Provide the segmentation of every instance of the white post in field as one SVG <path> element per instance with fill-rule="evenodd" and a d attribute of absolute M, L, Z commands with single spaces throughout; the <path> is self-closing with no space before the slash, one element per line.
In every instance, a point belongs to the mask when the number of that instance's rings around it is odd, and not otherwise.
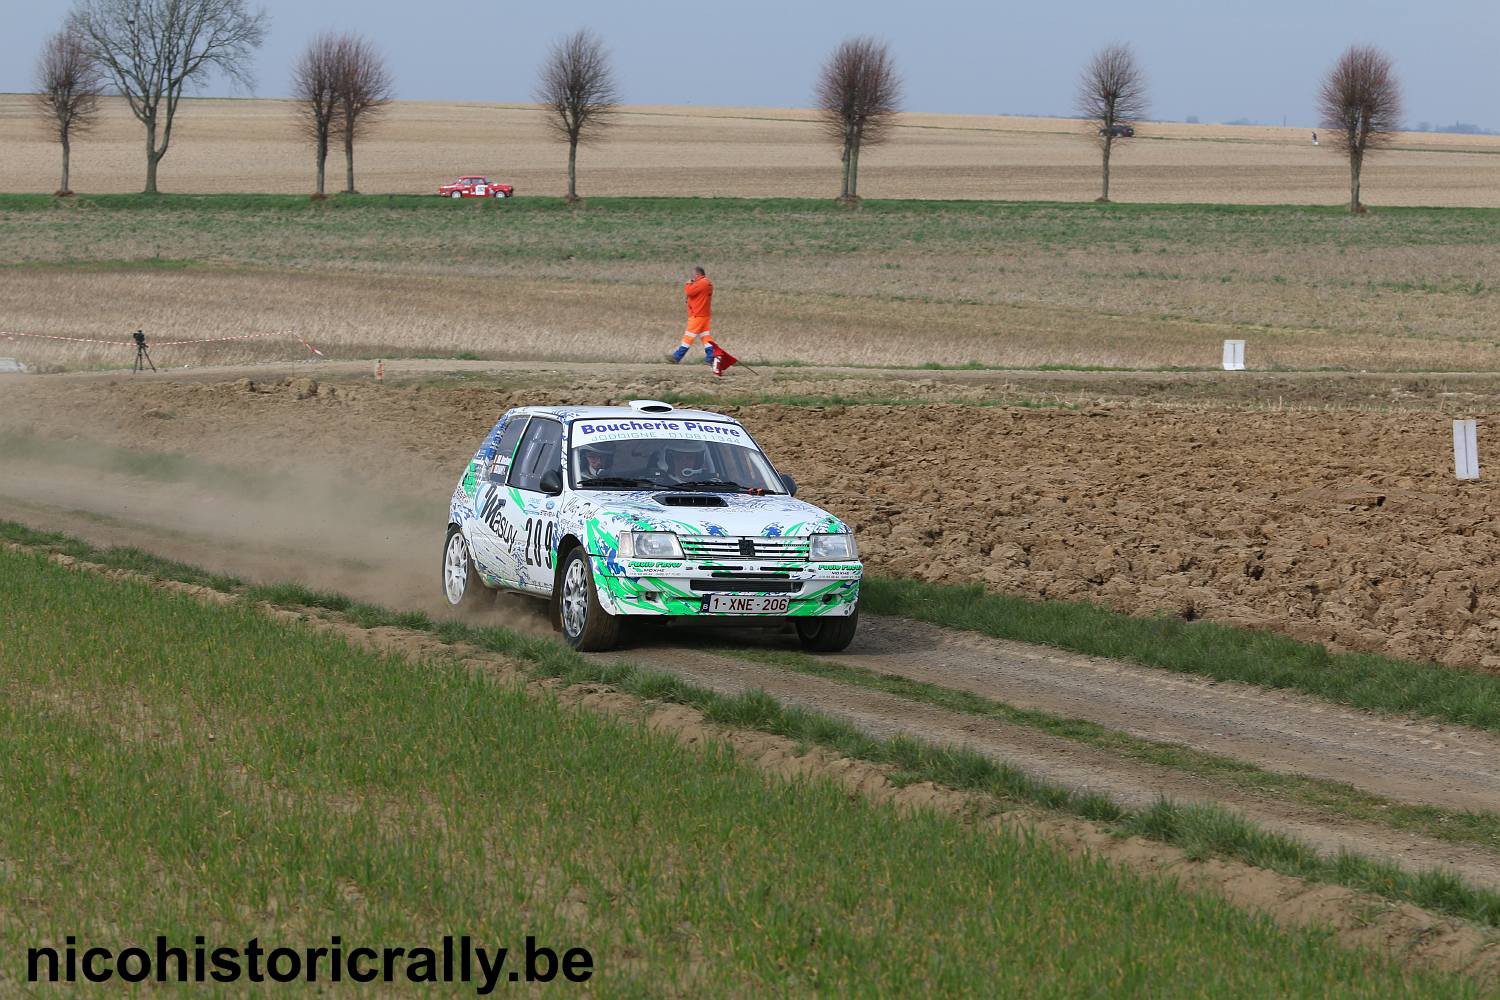
<path fill-rule="evenodd" d="M 1477 480 L 1480 476 L 1477 449 L 1477 423 L 1475 419 L 1453 420 L 1454 461 L 1456 478 L 1460 480 Z"/>
<path fill-rule="evenodd" d="M 1225 340 L 1223 344 L 1223 350 L 1222 365 L 1224 371 L 1240 371 L 1245 370 L 1245 340 Z"/>

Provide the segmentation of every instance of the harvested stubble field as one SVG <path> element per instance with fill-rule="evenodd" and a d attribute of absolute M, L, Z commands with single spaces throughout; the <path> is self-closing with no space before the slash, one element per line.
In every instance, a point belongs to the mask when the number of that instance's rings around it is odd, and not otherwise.
<path fill-rule="evenodd" d="M 83 488 L 93 475 L 79 443 L 189 456 L 284 484 L 277 527 L 380 497 L 387 513 L 358 507 L 359 532 L 313 540 L 338 550 L 323 569 L 344 559 L 407 589 L 376 595 L 400 602 L 426 592 L 430 553 L 421 548 L 424 506 L 439 510 L 474 442 L 506 406 L 541 400 L 587 402 L 682 394 L 737 412 L 808 493 L 857 524 L 867 561 L 877 572 L 1043 597 L 1095 601 L 1119 610 L 1254 625 L 1340 647 L 1500 669 L 1500 572 L 1491 568 L 1500 554 L 1493 482 L 1454 482 L 1446 408 L 1458 389 L 1476 406 L 1500 391 L 1493 379 L 1392 381 L 1372 402 L 1367 380 L 1331 378 L 1297 390 L 1297 380 L 1272 380 L 1265 390 L 1293 398 L 1281 408 L 1205 406 L 1157 375 L 1153 392 L 1103 376 L 950 385 L 888 373 L 878 383 L 783 371 L 757 387 L 773 393 L 760 399 L 707 385 L 696 371 L 661 376 L 521 378 L 482 388 L 444 381 L 382 387 L 327 379 L 320 385 L 277 376 L 184 383 L 69 377 L 15 381 L 0 419 L 11 469 L 5 489 L 35 505 L 146 519 L 159 490 L 148 467 Z M 272 538 L 263 523 L 233 520 L 207 529 L 239 544 Z M 303 493 L 296 471 L 311 468 L 329 484 L 321 495 Z M 221 553 L 188 541 L 180 556 L 212 564 Z"/>
<path fill-rule="evenodd" d="M 838 153 L 822 138 L 808 111 L 793 109 L 626 106 L 610 139 L 582 151 L 579 188 L 586 195 L 679 195 L 737 197 L 821 197 L 837 194 Z M 871 198 L 952 198 L 1086 201 L 1098 196 L 1098 157 L 1084 124 L 1068 119 L 911 113 L 902 115 L 891 143 L 861 155 L 860 192 Z M 1347 196 L 1347 172 L 1330 146 L 1313 147 L 1306 129 L 1150 123 L 1114 156 L 1112 196 L 1123 201 L 1165 202 L 1337 204 Z M 523 195 L 562 194 L 566 150 L 548 138 L 539 109 L 528 105 L 399 101 L 357 152 L 357 187 L 369 193 L 428 193 L 458 174 L 479 172 L 516 185 Z M 310 193 L 313 181 L 312 152 L 294 131 L 292 106 L 284 100 L 185 100 L 160 175 L 164 191 Z M 1413 133 L 1369 165 L 1365 197 L 1373 205 L 1500 206 L 1500 138 Z M 120 102 L 111 102 L 99 132 L 74 144 L 73 185 L 83 192 L 139 191 L 143 178 L 141 128 Z M 0 96 L 0 190 L 50 192 L 57 184 L 59 153 L 19 95 Z M 340 186 L 343 162 L 333 157 L 330 185 Z"/>
<path fill-rule="evenodd" d="M 1391 209 L 1355 220 L 1335 209 L 1190 205 L 1116 206 L 909 201 L 871 204 L 853 214 L 825 201 L 597 198 L 578 210 L 544 198 L 491 206 L 412 198 L 338 200 L 322 205 L 279 196 L 79 199 L 60 205 L 45 197 L 0 196 L 0 236 L 12 266 L 0 268 L 0 330 L 115 339 L 140 326 L 161 341 L 294 329 L 336 357 L 411 356 L 633 360 L 664 354 L 681 325 L 680 278 L 693 263 L 703 262 L 718 285 L 714 325 L 727 344 L 746 360 L 846 364 L 977 363 L 990 366 L 1212 367 L 1224 338 L 1245 338 L 1252 368 L 1382 370 L 1494 370 L 1500 367 L 1499 227 L 1488 209 Z M 158 359 L 167 364 L 289 358 L 302 348 L 287 340 L 176 349 Z M 120 365 L 118 350 L 42 342 L 8 342 L 5 350 L 41 365 Z"/>

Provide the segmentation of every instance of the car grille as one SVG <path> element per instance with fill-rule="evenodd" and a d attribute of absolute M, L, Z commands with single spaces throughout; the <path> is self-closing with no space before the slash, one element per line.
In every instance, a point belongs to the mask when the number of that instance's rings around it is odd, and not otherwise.
<path fill-rule="evenodd" d="M 761 577 L 739 577 L 724 576 L 706 580 L 695 579 L 690 582 L 691 590 L 702 593 L 799 593 L 803 584 L 799 582 Z"/>
<path fill-rule="evenodd" d="M 795 562 L 807 560 L 809 552 L 809 539 L 801 537 L 707 536 L 684 536 L 680 540 L 685 556 L 691 559 L 724 560 L 734 561 L 747 559 Z M 741 547 L 746 541 L 753 547 L 753 552 Z"/>

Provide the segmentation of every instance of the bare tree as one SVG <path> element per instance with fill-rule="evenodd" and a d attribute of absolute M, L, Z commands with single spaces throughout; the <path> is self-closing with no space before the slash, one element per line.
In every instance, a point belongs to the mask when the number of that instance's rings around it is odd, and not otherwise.
<path fill-rule="evenodd" d="M 346 163 L 346 193 L 355 193 L 354 148 L 356 139 L 366 135 L 392 100 L 393 81 L 384 57 L 367 38 L 346 33 L 335 40 L 335 72 L 334 87 L 336 96 L 338 133 L 343 141 Z"/>
<path fill-rule="evenodd" d="M 62 149 L 61 185 L 56 194 L 65 196 L 70 194 L 70 155 L 72 138 L 94 127 L 99 109 L 98 98 L 103 86 L 103 78 L 99 67 L 78 35 L 65 29 L 51 36 L 44 45 L 35 72 L 34 108 L 60 142 Z"/>
<path fill-rule="evenodd" d="M 146 130 L 146 193 L 157 193 L 157 166 L 168 150 L 176 113 L 186 87 L 200 83 L 215 71 L 244 86 L 252 85 L 250 58 L 264 40 L 268 17 L 263 9 L 252 13 L 243 0 L 77 0 L 68 20 L 68 29 L 81 37 Z"/>
<path fill-rule="evenodd" d="M 332 137 L 338 134 L 342 119 L 337 81 L 338 77 L 339 38 L 326 32 L 315 37 L 304 50 L 293 68 L 291 95 L 296 107 L 296 117 L 300 131 L 313 142 L 315 149 L 316 173 L 316 196 L 325 196 L 326 162 Z"/>
<path fill-rule="evenodd" d="M 1080 75 L 1075 108 L 1097 137 L 1102 157 L 1102 194 L 1098 201 L 1109 202 L 1111 156 L 1113 143 L 1132 137 L 1139 122 L 1148 112 L 1148 102 L 1145 75 L 1129 45 L 1113 44 L 1103 48 L 1094 54 Z"/>
<path fill-rule="evenodd" d="M 1351 46 L 1340 57 L 1324 79 L 1319 92 L 1319 109 L 1322 128 L 1332 136 L 1334 146 L 1348 157 L 1350 169 L 1350 212 L 1357 213 L 1364 211 L 1360 198 L 1361 175 L 1365 154 L 1389 144 L 1400 125 L 1402 114 L 1402 96 L 1392 60 L 1380 50 L 1372 46 Z"/>
<path fill-rule="evenodd" d="M 597 139 L 612 122 L 612 115 L 620 98 L 608 52 L 599 38 L 587 29 L 580 29 L 553 45 L 540 71 L 534 98 L 546 111 L 548 126 L 560 141 L 567 141 L 569 148 L 567 201 L 579 201 L 576 188 L 576 168 L 577 150 L 580 143 Z"/>
<path fill-rule="evenodd" d="M 825 63 L 815 86 L 815 104 L 826 135 L 841 146 L 842 175 L 840 201 L 858 202 L 857 173 L 861 148 L 883 143 L 888 137 L 901 101 L 901 82 L 888 46 L 870 37 L 854 37 L 841 42 Z"/>

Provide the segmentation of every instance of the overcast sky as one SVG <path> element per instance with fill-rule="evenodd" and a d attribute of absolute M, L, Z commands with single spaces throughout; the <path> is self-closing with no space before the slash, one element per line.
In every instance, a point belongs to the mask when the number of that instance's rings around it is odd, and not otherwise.
<path fill-rule="evenodd" d="M 1489 110 L 1500 89 L 1500 7 L 1490 0 L 1433 0 L 1427 4 L 1373 0 L 1263 0 L 1010 3 L 979 0 L 768 0 L 728 3 L 489 0 L 262 0 L 271 17 L 271 34 L 257 62 L 257 95 L 284 96 L 290 63 L 311 34 L 328 27 L 363 31 L 388 53 L 401 98 L 526 101 L 538 62 L 550 40 L 583 25 L 598 31 L 613 51 L 627 102 L 805 107 L 819 61 L 841 37 L 861 32 L 888 39 L 906 79 L 906 108 L 932 112 L 1070 114 L 1076 69 L 1094 47 L 1117 39 L 1134 44 L 1151 78 L 1153 117 L 1311 124 L 1316 81 L 1341 49 L 1352 42 L 1373 42 L 1393 54 L 1407 91 L 1407 124 L 1463 121 L 1500 128 L 1500 115 Z M 9 0 L 5 31 L 0 34 L 0 91 L 28 91 L 38 44 L 61 23 L 68 0 Z M 206 93 L 230 93 L 217 82 Z"/>

